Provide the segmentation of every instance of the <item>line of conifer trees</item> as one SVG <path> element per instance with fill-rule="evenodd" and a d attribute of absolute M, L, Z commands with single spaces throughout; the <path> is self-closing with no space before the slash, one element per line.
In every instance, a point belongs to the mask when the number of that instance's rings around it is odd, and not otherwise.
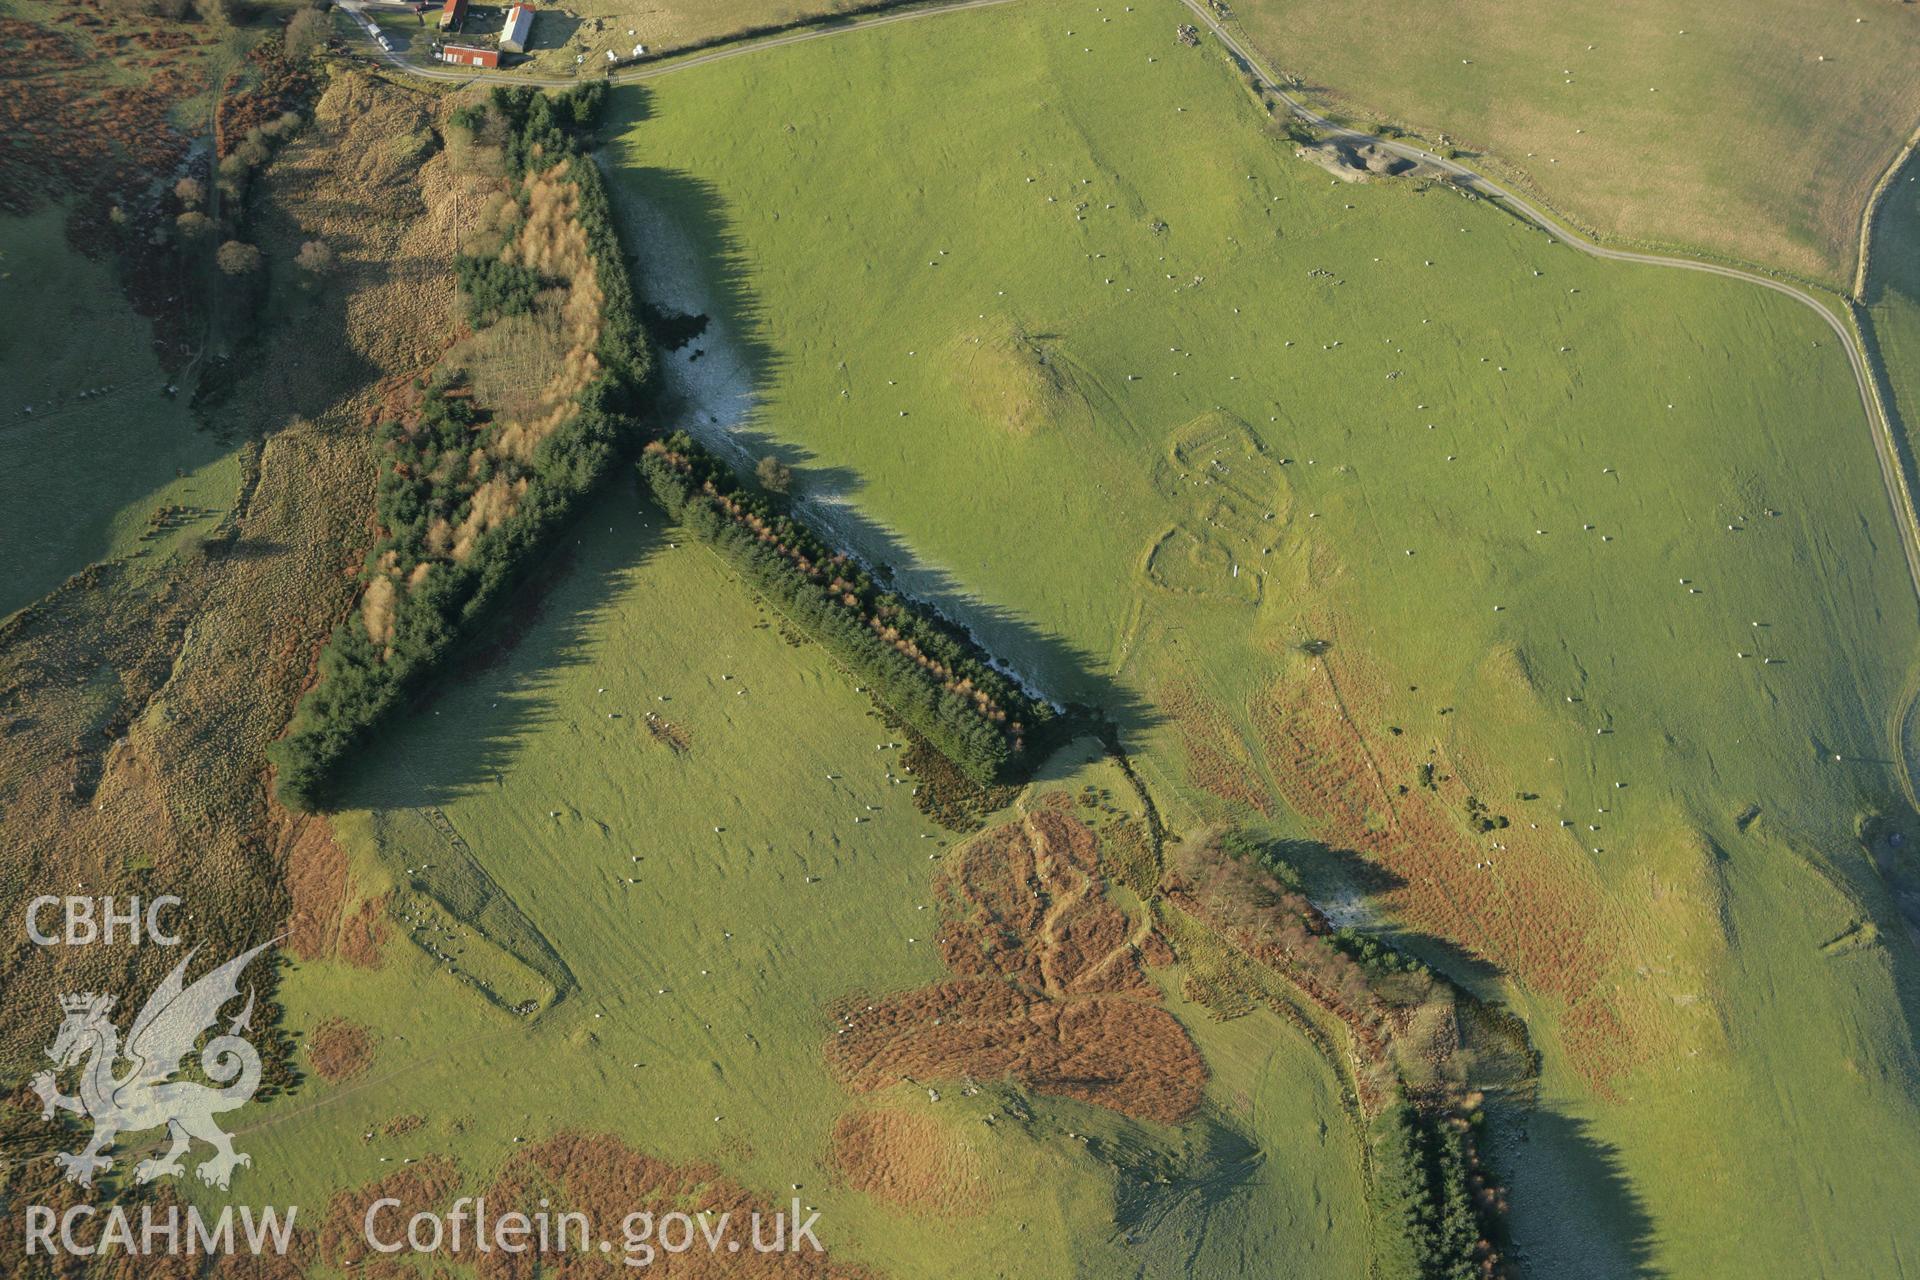
<path fill-rule="evenodd" d="M 586 236 L 603 296 L 598 356 L 603 371 L 575 397 L 575 413 L 537 446 L 524 477 L 528 482 L 510 516 L 478 536 L 459 560 L 442 559 L 394 601 L 384 641 L 370 634 L 363 609 L 338 624 L 321 654 L 317 681 L 302 699 L 287 734 L 270 749 L 280 802 L 300 811 L 323 807 L 330 798 L 341 767 L 384 718 L 412 697 L 445 665 L 460 640 L 491 617 L 599 482 L 640 444 L 644 432 L 634 414 L 651 371 L 652 356 L 640 324 L 625 259 L 600 171 L 585 155 L 605 89 L 596 83 L 554 98 L 529 89 L 496 90 L 489 107 L 506 123 L 509 170 L 517 180 L 571 158 L 568 176 L 577 189 L 576 217 Z M 487 466 L 438 479 L 407 464 L 409 452 L 463 444 L 470 450 L 486 429 L 471 404 L 438 380 L 427 388 L 419 422 L 412 433 L 388 429 L 395 447 L 383 470 L 377 501 L 382 533 L 368 554 L 368 566 L 404 581 L 413 566 L 444 551 L 429 542 L 436 520 L 457 527 L 470 515 L 472 494 L 487 478 Z"/>
<path fill-rule="evenodd" d="M 1465 1137 L 1444 1118 L 1423 1114 L 1403 1098 L 1391 1102 L 1370 1124 L 1371 1208 L 1376 1274 L 1383 1280 L 1480 1280 L 1491 1246 L 1485 1241 L 1468 1184 L 1469 1158 Z"/>
<path fill-rule="evenodd" d="M 985 654 L 965 631 L 923 603 L 886 589 L 858 562 L 834 549 L 778 502 L 740 487 L 729 468 L 682 431 L 645 447 L 639 465 L 643 479 L 670 516 L 715 548 L 756 589 L 868 684 L 872 692 L 971 777 L 984 784 L 1016 777 L 1039 755 L 1038 746 L 1058 733 L 1056 712 L 989 664 Z"/>

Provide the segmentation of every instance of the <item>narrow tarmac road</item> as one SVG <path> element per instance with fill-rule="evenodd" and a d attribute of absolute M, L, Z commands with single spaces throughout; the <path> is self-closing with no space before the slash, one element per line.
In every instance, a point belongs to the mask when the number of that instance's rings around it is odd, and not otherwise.
<path fill-rule="evenodd" d="M 1808 291 L 1782 280 L 1716 263 L 1605 247 L 1574 234 L 1535 206 L 1470 168 L 1412 145 L 1340 126 L 1310 109 L 1286 91 L 1215 17 L 1202 0 L 1181 1 L 1263 87 L 1282 101 L 1294 115 L 1329 137 L 1360 145 L 1368 143 L 1449 174 L 1461 186 L 1501 204 L 1577 251 L 1602 259 L 1702 272 L 1757 285 L 1794 299 L 1815 311 L 1839 339 L 1853 371 L 1916 601 L 1920 604 L 1920 519 L 1900 469 L 1890 421 L 1884 411 L 1863 351 L 1850 327 Z"/>
<path fill-rule="evenodd" d="M 1236 60 L 1297 117 L 1333 139 L 1373 145 L 1448 174 L 1463 187 L 1498 202 L 1575 250 L 1600 259 L 1700 272 L 1746 282 L 1782 294 L 1814 310 L 1838 338 L 1850 361 L 1916 602 L 1920 605 L 1920 517 L 1902 475 L 1889 419 L 1884 411 L 1864 353 L 1851 328 L 1811 293 L 1786 281 L 1718 263 L 1604 247 L 1574 234 L 1532 204 L 1474 170 L 1416 146 L 1339 126 L 1290 95 L 1221 23 L 1202 0 L 1180 0 Z M 837 25 L 807 28 L 787 34 L 617 72 L 603 78 L 613 85 L 636 83 L 687 68 L 775 48 L 938 15 L 1008 4 L 1016 0 L 957 0 Z M 379 56 L 393 68 L 414 77 L 449 82 L 493 81 L 562 89 L 595 79 L 590 74 L 572 78 L 539 78 L 420 65 L 393 51 L 382 49 Z M 363 7 L 354 0 L 342 0 L 341 7 L 359 19 Z"/>

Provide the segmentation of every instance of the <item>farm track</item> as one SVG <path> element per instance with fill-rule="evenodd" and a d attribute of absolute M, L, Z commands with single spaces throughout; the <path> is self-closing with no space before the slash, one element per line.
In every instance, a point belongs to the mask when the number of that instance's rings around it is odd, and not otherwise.
<path fill-rule="evenodd" d="M 495 82 L 506 85 L 551 88 L 570 88 L 601 79 L 614 86 L 641 82 L 677 71 L 763 50 L 954 12 L 1005 5 L 1015 0 L 954 0 L 834 25 L 812 25 L 786 34 L 756 39 L 679 58 L 668 55 L 656 63 L 599 77 L 588 75 L 569 77 L 525 77 L 509 74 L 483 74 L 476 71 L 423 66 L 391 50 L 379 50 L 380 59 L 395 69 L 419 78 L 458 83 Z M 349 0 L 340 6 L 357 17 L 362 15 L 362 6 Z"/>
<path fill-rule="evenodd" d="M 1845 322 L 1811 293 L 1781 279 L 1713 262 L 1610 248 L 1577 235 L 1532 204 L 1474 170 L 1413 145 L 1341 126 L 1317 113 L 1286 91 L 1211 13 L 1204 0 L 1180 0 L 1252 77 L 1283 103 L 1293 115 L 1336 140 L 1375 146 L 1447 174 L 1465 189 L 1496 202 L 1575 250 L 1599 259 L 1701 272 L 1757 285 L 1796 300 L 1816 312 L 1839 339 L 1849 358 L 1902 548 L 1916 603 L 1920 605 L 1920 518 L 1902 472 L 1889 417 L 1882 407 L 1876 382 L 1860 342 Z"/>
<path fill-rule="evenodd" d="M 1289 94 L 1234 35 L 1226 30 L 1202 0 L 1180 0 L 1248 73 L 1298 118 L 1338 140 L 1373 145 L 1448 174 L 1464 188 L 1499 203 L 1573 249 L 1598 259 L 1695 271 L 1753 284 L 1782 294 L 1814 310 L 1831 329 L 1846 351 L 1867 420 L 1886 494 L 1897 527 L 1916 604 L 1920 606 L 1920 515 L 1905 482 L 1889 418 L 1880 402 L 1877 385 L 1860 342 L 1844 321 L 1808 291 L 1783 280 L 1714 262 L 1609 248 L 1573 233 L 1537 207 L 1473 169 L 1413 145 L 1340 126 Z M 926 17 L 1009 4 L 1015 0 L 959 0 L 837 26 L 815 27 L 604 77 L 612 85 L 636 83 L 680 70 L 755 52 Z M 393 68 L 415 77 L 452 82 L 488 81 L 546 87 L 572 87 L 591 78 L 527 78 L 423 67 L 391 51 L 382 51 L 381 58 Z M 350 3 L 343 6 L 358 15 L 361 6 Z"/>
<path fill-rule="evenodd" d="M 1536 206 L 1473 169 L 1413 145 L 1338 125 L 1288 93 L 1251 53 L 1211 12 L 1204 0 L 1180 0 L 1242 68 L 1298 118 L 1336 140 L 1375 146 L 1448 175 L 1462 188 L 1497 203 L 1574 250 L 1604 260 L 1700 272 L 1762 287 L 1797 301 L 1819 314 L 1846 352 L 1866 418 L 1888 503 L 1896 525 L 1916 606 L 1920 606 L 1920 512 L 1909 490 L 1891 423 L 1862 343 L 1847 321 L 1805 289 L 1781 279 L 1714 262 L 1607 247 L 1572 232 Z M 639 83 L 675 71 L 765 50 L 937 15 L 1009 4 L 1015 0 L 956 0 L 836 26 L 813 27 L 606 76 L 608 84 Z M 592 78 L 527 78 L 423 67 L 394 52 L 381 50 L 381 59 L 398 71 L 420 78 L 459 83 L 486 81 L 547 87 L 570 87 Z M 360 5 L 349 2 L 342 6 L 359 17 Z M 1870 228 L 1863 223 L 1862 258 Z M 1898 732 L 1892 745 L 1898 750 L 1904 745 Z"/>

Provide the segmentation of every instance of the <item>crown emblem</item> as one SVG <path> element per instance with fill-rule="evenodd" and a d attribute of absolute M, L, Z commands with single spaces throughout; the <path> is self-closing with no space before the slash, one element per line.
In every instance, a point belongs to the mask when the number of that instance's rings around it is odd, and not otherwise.
<path fill-rule="evenodd" d="M 196 1141 L 212 1146 L 213 1156 L 196 1167 L 196 1177 L 209 1186 L 227 1190 L 234 1170 L 252 1163 L 214 1119 L 251 1101 L 261 1081 L 262 1065 L 257 1049 L 242 1035 L 255 1006 L 251 991 L 245 1008 L 219 1031 L 222 1009 L 240 996 L 238 979 L 247 965 L 280 938 L 254 947 L 187 984 L 185 976 L 195 952 L 190 951 L 156 987 L 132 1019 L 126 1044 L 109 1018 L 117 997 L 92 991 L 62 993 L 57 999 L 66 1017 L 46 1051 L 54 1066 L 33 1076 L 30 1087 L 40 1099 L 43 1121 L 63 1110 L 93 1120 L 93 1136 L 79 1152 L 54 1152 L 53 1160 L 69 1181 L 85 1187 L 115 1162 L 107 1152 L 122 1134 L 165 1127 L 172 1140 L 164 1152 L 138 1162 L 131 1173 L 134 1185 L 183 1174 L 182 1158 Z M 81 1092 L 75 1097 L 61 1093 L 57 1073 L 75 1069 L 80 1072 Z M 198 1053 L 198 1079 L 175 1080 L 187 1058 Z M 129 1065 L 117 1075 L 113 1068 L 123 1061 Z"/>

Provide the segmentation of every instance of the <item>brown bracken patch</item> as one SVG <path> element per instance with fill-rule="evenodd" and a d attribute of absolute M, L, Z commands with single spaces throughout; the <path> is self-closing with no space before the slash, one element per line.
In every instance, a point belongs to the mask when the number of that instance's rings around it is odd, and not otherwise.
<path fill-rule="evenodd" d="M 356 1276 L 418 1275 L 412 1264 L 400 1264 L 397 1258 L 374 1252 L 366 1238 L 365 1221 L 369 1209 L 380 1199 L 392 1197 L 400 1202 L 401 1221 L 419 1211 L 445 1212 L 459 1187 L 457 1172 L 451 1160 L 441 1156 L 431 1156 L 356 1188 L 337 1192 L 331 1197 L 320 1229 L 319 1257 L 328 1267 L 350 1269 Z"/>
<path fill-rule="evenodd" d="M 323 816 L 286 817 L 280 852 L 292 906 L 286 927 L 289 947 L 302 960 L 338 958 L 361 968 L 379 967 L 381 947 L 387 936 L 385 895 L 362 900 L 350 909 L 354 888 L 345 853 L 333 838 L 331 828 Z"/>
<path fill-rule="evenodd" d="M 286 928 L 288 948 L 301 960 L 310 961 L 330 956 L 335 946 L 348 890 L 348 868 L 344 853 L 333 840 L 329 826 L 323 817 L 302 817 L 290 822 L 281 852 L 292 909 Z"/>
<path fill-rule="evenodd" d="M 336 1083 L 350 1079 L 360 1074 L 371 1064 L 374 1054 L 373 1038 L 366 1027 L 343 1018 L 333 1018 L 319 1024 L 313 1031 L 308 1042 L 308 1054 L 315 1073 L 326 1082 Z"/>
<path fill-rule="evenodd" d="M 1128 917 L 1102 892 L 1098 843 L 1092 829 L 1055 807 L 1043 806 L 1025 820 L 992 829 L 959 849 L 937 888 L 945 923 L 938 936 L 944 958 L 957 976 L 996 975 L 1048 993 L 1122 992 L 1153 999 L 1158 991 L 1144 975 Z"/>
<path fill-rule="evenodd" d="M 0 18 L 0 53 L 8 89 L 0 95 L 0 210 L 25 213 L 42 200 L 77 190 L 131 191 L 152 175 L 165 172 L 185 153 L 189 139 L 171 118 L 176 105 L 207 89 L 204 46 L 217 45 L 218 37 L 154 29 L 160 24 L 132 6 L 105 6 L 97 0 L 64 0 L 42 23 L 18 17 Z"/>
<path fill-rule="evenodd" d="M 363 900 L 345 921 L 340 934 L 337 953 L 340 959 L 353 966 L 363 968 L 379 968 L 382 962 L 382 949 L 389 933 L 386 917 L 388 897 L 384 894 L 374 898 Z"/>
<path fill-rule="evenodd" d="M 850 1000 L 837 1013 L 838 1033 L 827 1047 L 829 1062 L 838 1077 L 856 1092 L 871 1092 L 907 1079 L 1014 1078 L 1040 1091 L 1093 1103 L 1132 1117 L 1173 1124 L 1185 1118 L 1197 1104 L 1207 1077 L 1205 1065 L 1179 1022 L 1160 1005 L 1111 995 L 1056 1000 L 997 979 L 963 979 L 870 1002 Z"/>
<path fill-rule="evenodd" d="M 1157 693 L 1156 706 L 1171 718 L 1180 736 L 1191 782 L 1214 796 L 1265 815 L 1272 814 L 1272 798 L 1239 735 L 1218 711 L 1187 680 L 1164 684 Z"/>
<path fill-rule="evenodd" d="M 1159 1004 L 1158 991 L 1142 969 L 1141 945 L 1148 939 L 1104 893 L 1097 837 L 1063 805 L 1044 803 L 1026 818 L 988 831 L 958 851 L 938 886 L 943 918 L 938 942 L 954 979 L 934 986 L 873 999 L 849 998 L 834 1010 L 836 1026 L 825 1051 L 836 1075 L 858 1093 L 916 1078 L 1014 1078 L 1045 1092 L 1092 1102 L 1135 1117 L 1171 1123 L 1184 1118 L 1197 1105 L 1208 1073 L 1181 1024 Z"/>
<path fill-rule="evenodd" d="M 1461 818 L 1470 790 L 1454 763 L 1439 747 L 1423 751 L 1410 736 L 1365 735 L 1359 725 L 1386 721 L 1369 702 L 1369 691 L 1383 686 L 1348 648 L 1336 673 L 1332 659 L 1322 658 L 1297 679 L 1278 681 L 1256 700 L 1252 712 L 1283 798 L 1328 842 L 1353 849 L 1394 874 L 1401 884 L 1383 896 L 1414 926 L 1453 940 L 1533 990 L 1565 1003 L 1564 1042 L 1572 1063 L 1602 1096 L 1610 1095 L 1608 1081 L 1635 1061 L 1639 1051 L 1608 990 L 1607 977 L 1617 965 L 1621 931 L 1586 863 L 1570 854 L 1560 833 L 1517 826 L 1500 829 L 1498 842 L 1469 834 Z"/>
<path fill-rule="evenodd" d="M 1154 968 L 1163 968 L 1175 963 L 1177 958 L 1164 936 L 1156 929 L 1149 933 L 1141 945 L 1141 955 L 1143 963 Z"/>
<path fill-rule="evenodd" d="M 929 1115 L 897 1109 L 850 1110 L 838 1118 L 833 1132 L 832 1162 L 848 1186 L 886 1204 L 920 1214 L 957 1215 L 980 1210 L 984 1194 L 979 1153 L 965 1136 Z"/>
<path fill-rule="evenodd" d="M 416 1114 L 406 1114 L 391 1118 L 381 1126 L 381 1132 L 388 1137 L 399 1137 L 423 1127 L 424 1118 Z"/>

